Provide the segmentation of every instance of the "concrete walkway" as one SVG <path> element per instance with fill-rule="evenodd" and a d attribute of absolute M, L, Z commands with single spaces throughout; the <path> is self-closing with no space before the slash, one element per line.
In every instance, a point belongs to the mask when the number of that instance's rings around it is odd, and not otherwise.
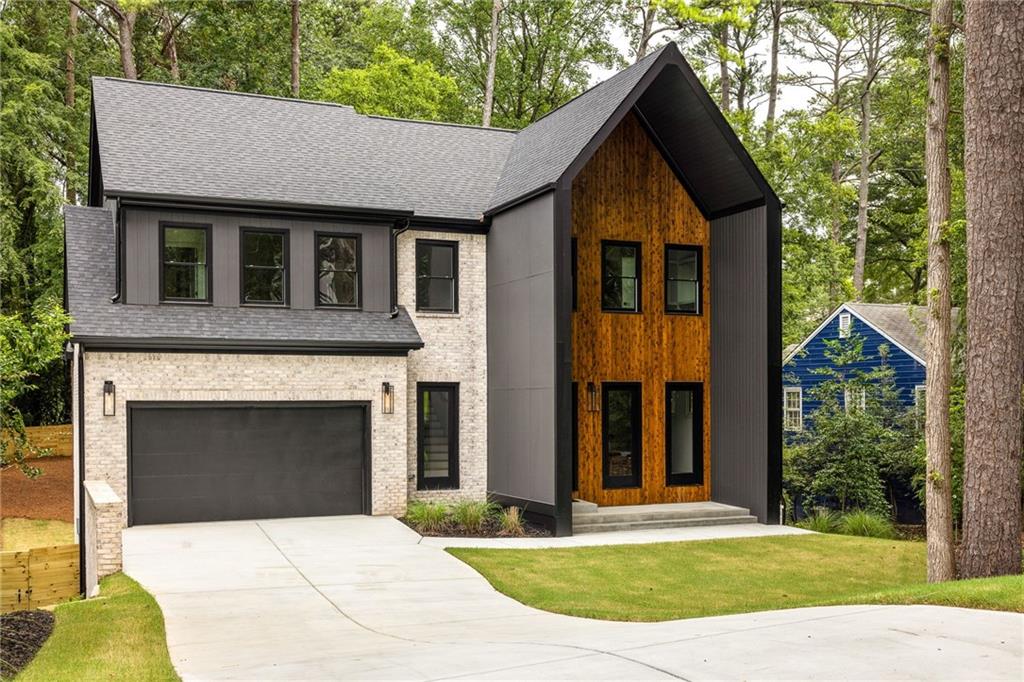
<path fill-rule="evenodd" d="M 537 611 L 496 593 L 477 573 L 392 518 L 332 517 L 326 518 L 136 527 L 124 531 L 125 570 L 155 595 L 164 613 L 172 662 L 184 679 L 617 679 L 677 678 L 688 679 L 822 678 L 869 679 L 1021 679 L 1024 615 L 945 608 L 856 606 L 802 609 L 659 623 L 618 623 L 573 618 Z"/>

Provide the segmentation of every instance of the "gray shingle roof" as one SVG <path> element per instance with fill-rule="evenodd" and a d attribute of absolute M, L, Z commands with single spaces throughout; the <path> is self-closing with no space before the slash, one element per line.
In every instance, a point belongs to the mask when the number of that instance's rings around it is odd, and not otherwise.
<path fill-rule="evenodd" d="M 925 332 L 927 321 L 927 307 L 904 304 L 875 304 L 852 302 L 845 305 L 859 316 L 924 361 L 926 348 Z M 954 308 L 952 318 L 955 326 L 959 311 Z"/>
<path fill-rule="evenodd" d="M 516 134 L 510 131 L 363 116 L 346 106 L 109 78 L 93 78 L 93 97 L 105 192 L 112 194 L 170 196 L 209 200 L 408 211 L 427 217 L 479 219 L 492 193 Z"/>
<path fill-rule="evenodd" d="M 242 345 L 270 348 L 360 349 L 365 348 L 407 349 L 421 347 L 423 343 L 412 320 L 402 307 L 394 320 L 389 314 L 357 311 L 283 309 L 173 305 L 131 305 L 110 303 L 110 298 L 116 290 L 113 223 L 112 214 L 105 209 L 68 206 L 65 210 L 65 223 L 68 290 L 68 309 L 72 317 L 71 332 L 75 339 L 87 342 L 101 340 L 129 346 L 169 343 L 186 348 L 189 344 L 226 347 Z"/>

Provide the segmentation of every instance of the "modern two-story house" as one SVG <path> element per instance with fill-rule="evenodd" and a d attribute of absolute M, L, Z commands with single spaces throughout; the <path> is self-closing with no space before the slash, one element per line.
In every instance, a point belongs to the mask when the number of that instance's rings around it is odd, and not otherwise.
<path fill-rule="evenodd" d="M 763 522 L 777 521 L 781 471 L 781 240 L 779 200 L 674 45 L 670 44 L 520 131 L 379 118 L 331 104 L 105 78 L 94 79 L 89 206 L 66 208 L 67 306 L 72 317 L 73 393 L 78 480 L 108 483 L 121 525 L 335 514 L 402 514 L 410 500 L 492 499 L 521 506 L 561 534 L 573 533 L 573 499 L 609 506 L 712 500 L 742 507 Z M 101 557 L 118 557 L 118 540 L 109 523 L 94 544 Z"/>

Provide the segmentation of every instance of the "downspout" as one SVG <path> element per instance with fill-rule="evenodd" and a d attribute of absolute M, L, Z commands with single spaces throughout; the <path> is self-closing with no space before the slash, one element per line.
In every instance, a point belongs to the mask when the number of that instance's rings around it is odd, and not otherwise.
<path fill-rule="evenodd" d="M 397 237 L 408 230 L 410 222 L 409 218 L 398 218 L 391 229 L 390 242 L 390 254 L 391 258 L 390 269 L 390 299 L 391 307 L 390 316 L 393 320 L 398 314 L 398 295 L 397 272 Z"/>
<path fill-rule="evenodd" d="M 115 292 L 110 299 L 112 304 L 120 302 L 122 295 L 122 284 L 124 269 L 124 255 L 123 251 L 124 241 L 122 233 L 124 226 L 123 216 L 124 212 L 120 199 L 115 199 L 116 207 L 114 212 L 115 218 L 115 252 L 116 256 L 115 263 Z"/>
<path fill-rule="evenodd" d="M 78 399 L 77 403 L 78 437 L 78 479 L 75 483 L 78 487 L 78 530 L 80 573 L 80 591 L 86 599 L 89 595 L 85 594 L 86 588 L 86 556 L 88 540 L 85 536 L 85 491 L 84 487 L 85 473 L 85 439 L 84 430 L 85 426 L 84 365 L 85 358 L 84 345 L 75 343 L 77 355 L 77 391 Z"/>

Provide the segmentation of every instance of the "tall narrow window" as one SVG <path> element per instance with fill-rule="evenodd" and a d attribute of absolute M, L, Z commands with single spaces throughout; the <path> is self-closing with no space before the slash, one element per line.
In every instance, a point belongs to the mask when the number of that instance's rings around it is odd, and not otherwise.
<path fill-rule="evenodd" d="M 318 272 L 317 277 L 317 302 L 319 306 L 360 307 L 360 239 L 358 235 L 342 235 L 318 233 L 316 237 L 316 252 Z"/>
<path fill-rule="evenodd" d="M 852 317 L 850 313 L 841 313 L 839 316 L 839 338 L 849 338 L 852 325 Z"/>
<path fill-rule="evenodd" d="M 795 431 L 803 431 L 802 387 L 784 387 L 784 426 L 786 430 Z"/>
<path fill-rule="evenodd" d="M 626 242 L 603 241 L 602 246 L 602 309 L 606 311 L 621 312 L 640 312 L 641 269 L 640 243 Z"/>
<path fill-rule="evenodd" d="M 914 388 L 914 408 L 916 421 L 919 427 L 924 428 L 926 417 L 926 385 L 916 385 Z"/>
<path fill-rule="evenodd" d="M 418 383 L 417 388 L 417 489 L 453 489 L 459 487 L 458 428 L 458 385 L 445 383 Z"/>
<path fill-rule="evenodd" d="M 666 484 L 671 485 L 695 485 L 703 483 L 703 388 L 700 383 L 669 383 L 666 387 Z"/>
<path fill-rule="evenodd" d="M 160 234 L 162 259 L 161 280 L 161 299 L 169 301 L 191 301 L 202 302 L 210 300 L 210 280 L 209 263 L 211 231 L 209 226 L 162 225 Z"/>
<path fill-rule="evenodd" d="M 283 305 L 287 303 L 288 287 L 288 237 L 286 231 L 270 230 L 243 229 L 241 243 L 242 259 L 241 298 L 243 304 L 256 304 Z"/>
<path fill-rule="evenodd" d="M 866 406 L 866 391 L 865 387 L 854 387 L 849 389 L 844 390 L 844 408 L 847 413 L 855 409 L 864 410 Z"/>
<path fill-rule="evenodd" d="M 416 240 L 416 275 L 417 279 L 416 298 L 416 309 L 420 311 L 443 312 L 458 312 L 458 243 L 453 241 Z"/>
<path fill-rule="evenodd" d="M 572 488 L 574 491 L 578 490 L 579 446 L 579 398 L 578 394 L 579 388 L 578 382 L 572 382 L 572 400 L 571 409 L 573 426 L 572 429 Z"/>
<path fill-rule="evenodd" d="M 604 383 L 602 388 L 603 472 L 603 484 L 605 488 L 638 487 L 641 481 L 642 437 L 641 408 L 641 383 Z"/>
<path fill-rule="evenodd" d="M 683 246 L 667 245 L 665 253 L 665 306 L 668 313 L 697 315 L 701 313 L 701 248 L 697 246 Z"/>

